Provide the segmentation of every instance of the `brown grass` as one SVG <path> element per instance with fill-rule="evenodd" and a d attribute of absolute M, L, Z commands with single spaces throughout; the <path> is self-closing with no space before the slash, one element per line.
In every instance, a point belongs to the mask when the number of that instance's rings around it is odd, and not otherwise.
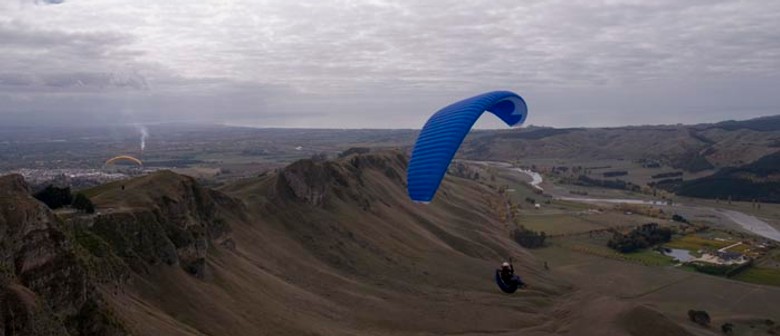
<path fill-rule="evenodd" d="M 351 173 L 345 175 L 350 188 L 327 184 L 327 200 L 322 206 L 312 206 L 280 191 L 278 175 L 272 174 L 228 185 L 220 190 L 244 202 L 247 220 L 230 219 L 236 250 L 211 246 L 204 280 L 191 277 L 176 267 L 153 266 L 148 274 L 138 274 L 124 293 L 111 294 L 110 301 L 119 315 L 139 334 L 288 335 L 314 334 L 339 335 L 442 334 L 546 334 L 609 335 L 646 330 L 674 331 L 685 322 L 684 313 L 694 305 L 718 317 L 736 313 L 777 318 L 778 312 L 771 307 L 780 299 L 780 292 L 760 287 L 743 288 L 741 283 L 663 267 L 650 267 L 555 246 L 533 251 L 524 250 L 508 238 L 513 224 L 500 220 L 495 207 L 503 203 L 495 191 L 476 182 L 447 176 L 434 202 L 426 206 L 409 202 L 402 181 L 386 177 L 386 167 L 402 172 L 405 166 L 391 159 L 385 167 L 362 168 L 359 178 Z M 647 217 L 609 214 L 580 217 L 554 214 L 536 217 L 526 208 L 520 213 L 530 224 L 566 230 L 627 225 L 644 222 Z M 491 278 L 497 263 L 512 256 L 517 271 L 531 287 L 512 295 L 500 294 Z M 150 200 L 143 197 L 122 198 L 115 183 L 93 191 L 98 204 L 135 206 Z M 170 193 L 174 184 L 156 183 L 137 178 L 125 186 L 163 194 Z M 351 171 L 349 157 L 339 163 L 341 171 Z M 637 305 L 653 306 L 649 312 Z M 541 266 L 549 261 L 550 271 Z"/>

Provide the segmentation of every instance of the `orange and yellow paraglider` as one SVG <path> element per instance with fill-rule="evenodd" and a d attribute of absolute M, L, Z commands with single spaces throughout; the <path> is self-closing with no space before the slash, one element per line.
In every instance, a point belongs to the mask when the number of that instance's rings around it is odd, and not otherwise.
<path fill-rule="evenodd" d="M 143 167 L 143 162 L 140 160 L 134 157 L 126 155 L 122 155 L 111 158 L 104 163 L 104 166 L 106 166 L 114 163 L 120 161 L 127 161 L 132 162 L 138 165 L 139 167 Z"/>

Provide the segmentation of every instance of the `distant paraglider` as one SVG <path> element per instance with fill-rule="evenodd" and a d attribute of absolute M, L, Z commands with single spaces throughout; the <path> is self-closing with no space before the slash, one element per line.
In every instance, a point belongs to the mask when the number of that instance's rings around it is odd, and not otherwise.
<path fill-rule="evenodd" d="M 140 160 L 134 157 L 126 155 L 121 155 L 112 158 L 108 160 L 104 163 L 104 167 L 121 161 L 131 162 L 138 165 L 139 167 L 143 167 L 143 162 Z"/>
<path fill-rule="evenodd" d="M 427 203 L 432 200 L 445 174 L 450 163 L 465 137 L 474 124 L 486 110 L 494 114 L 509 126 L 521 125 L 527 117 L 527 105 L 521 96 L 509 91 L 494 91 L 475 96 L 455 103 L 443 108 L 437 112 L 426 122 L 415 144 L 407 172 L 408 185 L 407 190 L 410 197 L 413 201 Z"/>

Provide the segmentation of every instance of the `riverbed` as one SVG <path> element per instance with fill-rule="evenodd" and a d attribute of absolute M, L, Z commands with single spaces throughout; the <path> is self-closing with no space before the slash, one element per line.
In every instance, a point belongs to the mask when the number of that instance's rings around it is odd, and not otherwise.
<path fill-rule="evenodd" d="M 559 200 L 589 203 L 601 203 L 634 204 L 651 205 L 667 207 L 685 207 L 714 213 L 723 218 L 738 225 L 744 229 L 756 235 L 780 242 L 780 232 L 769 224 L 753 216 L 738 211 L 715 208 L 685 205 L 676 204 L 674 205 L 667 205 L 664 201 L 633 199 L 593 198 L 562 196 L 553 196 L 554 199 Z M 543 191 L 540 185 L 543 181 L 542 175 L 534 171 L 518 168 L 513 168 L 510 163 L 501 162 L 479 161 L 471 161 L 474 163 L 502 168 L 532 177 L 531 186 Z"/>

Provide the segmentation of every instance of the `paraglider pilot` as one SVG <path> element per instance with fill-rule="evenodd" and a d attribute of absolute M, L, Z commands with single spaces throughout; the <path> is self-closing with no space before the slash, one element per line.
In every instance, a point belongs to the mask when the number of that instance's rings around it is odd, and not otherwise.
<path fill-rule="evenodd" d="M 513 264 L 512 266 L 509 262 L 504 262 L 501 266 L 501 267 L 498 271 L 501 273 L 500 276 L 505 282 L 509 282 L 514 274 Z"/>
<path fill-rule="evenodd" d="M 528 286 L 521 280 L 519 276 L 515 275 L 514 272 L 513 265 L 509 262 L 504 262 L 499 269 L 496 269 L 495 275 L 495 279 L 497 284 L 502 291 L 508 293 L 513 293 L 519 288 L 524 288 Z"/>

